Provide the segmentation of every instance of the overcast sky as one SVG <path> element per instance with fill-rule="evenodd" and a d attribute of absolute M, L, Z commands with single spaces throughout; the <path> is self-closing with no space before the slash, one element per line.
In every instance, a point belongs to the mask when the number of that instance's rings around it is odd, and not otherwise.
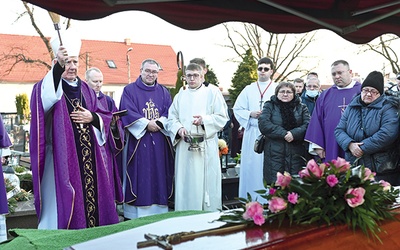
<path fill-rule="evenodd" d="M 73 27 L 79 31 L 83 39 L 114 41 L 123 42 L 125 38 L 130 38 L 133 43 L 143 43 L 171 45 L 175 52 L 182 51 L 186 65 L 194 57 L 204 58 L 214 71 L 225 90 L 229 87 L 233 74 L 237 69 L 238 64 L 225 61 L 236 56 L 231 49 L 221 47 L 222 44 L 229 44 L 225 29 L 221 24 L 211 28 L 199 31 L 187 31 L 171 24 L 149 13 L 137 11 L 125 11 L 104 18 L 91 21 L 72 21 Z M 330 81 L 330 66 L 333 61 L 340 59 L 347 60 L 354 72 L 358 72 L 364 78 L 371 70 L 382 70 L 383 60 L 371 54 L 356 55 L 357 46 L 343 39 L 332 32 L 320 29 L 317 33 L 317 42 L 307 51 L 308 55 L 320 57 L 316 70 L 324 82 Z M 16 21 L 18 15 L 25 10 L 21 1 L 3 1 L 0 5 L 0 33 L 8 34 L 37 35 L 27 15 Z M 45 10 L 35 6 L 35 11 L 38 24 L 46 36 L 52 37 L 55 33 L 51 19 Z"/>

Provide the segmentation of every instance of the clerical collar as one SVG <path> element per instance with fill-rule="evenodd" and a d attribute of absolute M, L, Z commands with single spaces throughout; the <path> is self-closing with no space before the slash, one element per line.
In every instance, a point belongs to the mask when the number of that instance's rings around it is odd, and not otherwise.
<path fill-rule="evenodd" d="M 155 86 L 155 81 L 153 84 L 149 85 L 143 82 L 142 78 L 140 78 L 141 83 L 145 86 L 147 87 L 151 87 Z"/>
<path fill-rule="evenodd" d="M 63 78 L 63 80 L 67 83 L 68 83 L 69 86 L 76 87 L 78 86 L 78 79 L 76 78 L 72 81 L 67 80 Z"/>
<path fill-rule="evenodd" d="M 344 87 L 340 87 L 336 85 L 336 86 L 339 90 L 342 89 L 349 89 L 353 88 L 356 83 L 356 81 L 352 80 L 352 82 L 348 85 Z"/>

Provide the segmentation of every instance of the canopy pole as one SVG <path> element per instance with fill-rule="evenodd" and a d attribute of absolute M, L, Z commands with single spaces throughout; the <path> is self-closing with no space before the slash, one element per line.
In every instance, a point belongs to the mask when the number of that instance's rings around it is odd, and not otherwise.
<path fill-rule="evenodd" d="M 365 22 L 358 25 L 356 26 L 359 28 L 361 28 L 373 23 L 381 20 L 386 18 L 397 14 L 400 13 L 400 8 L 398 9 L 397 9 L 388 13 L 384 14 L 370 20 Z"/>
<path fill-rule="evenodd" d="M 384 4 L 369 8 L 363 10 L 357 11 L 352 12 L 352 16 L 354 16 L 362 14 L 373 11 L 388 7 L 395 5 L 400 4 L 400 1 L 395 1 L 395 2 Z"/>
<path fill-rule="evenodd" d="M 313 17 L 298 11 L 281 5 L 267 0 L 258 0 L 258 1 L 276 8 L 292 14 L 320 25 L 324 27 L 332 30 L 338 33 L 343 34 L 343 29 L 339 27 L 332 25 L 323 21 L 317 19 Z"/>

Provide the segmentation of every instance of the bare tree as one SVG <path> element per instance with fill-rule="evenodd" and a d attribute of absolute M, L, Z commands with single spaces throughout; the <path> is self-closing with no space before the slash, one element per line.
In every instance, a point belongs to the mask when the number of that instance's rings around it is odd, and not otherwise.
<path fill-rule="evenodd" d="M 5 72 L 7 74 L 11 73 L 13 69 L 16 65 L 20 63 L 33 64 L 40 64 L 45 66 L 49 70 L 51 69 L 51 65 L 46 61 L 45 61 L 27 56 L 27 53 L 24 53 L 24 48 L 14 47 L 0 58 L 0 62 L 8 60 L 13 61 L 9 69 L 6 69 Z M 45 37 L 43 33 L 36 23 L 34 15 L 35 10 L 34 5 L 28 4 L 27 2 L 21 1 L 25 9 L 24 13 L 19 14 L 15 22 L 16 22 L 27 15 L 29 16 L 32 25 L 35 30 L 38 34 L 41 39 L 49 52 L 49 56 L 51 57 L 51 60 L 55 58 L 50 43 L 49 38 Z M 70 25 L 71 19 L 66 19 L 66 27 L 68 28 Z M 50 23 L 50 17 L 49 20 Z"/>
<path fill-rule="evenodd" d="M 224 24 L 230 44 L 222 46 L 233 49 L 237 55 L 242 61 L 248 49 L 253 50 L 254 59 L 256 61 L 265 56 L 271 58 L 275 65 L 275 72 L 278 73 L 274 75 L 275 81 L 280 81 L 288 79 L 291 74 L 296 73 L 301 73 L 303 76 L 314 69 L 315 67 L 305 69 L 301 66 L 305 64 L 305 60 L 309 61 L 312 56 L 306 56 L 303 52 L 311 43 L 315 41 L 315 32 L 308 33 L 297 35 L 277 34 L 264 31 L 263 29 L 256 25 L 248 23 L 243 23 L 243 30 L 239 30 L 232 26 L 226 23 Z M 237 59 L 232 58 L 228 60 L 237 62 Z"/>
<path fill-rule="evenodd" d="M 361 44 L 360 50 L 357 54 L 365 53 L 366 52 L 371 51 L 376 53 L 382 56 L 389 65 L 389 66 L 394 74 L 396 74 L 400 73 L 400 67 L 399 56 L 393 48 L 397 49 L 399 44 L 395 45 L 393 44 L 396 43 L 400 43 L 400 40 L 398 36 L 392 35 L 386 34 L 388 35 L 382 35 L 377 39 L 372 42 L 362 45 Z M 385 69 L 386 65 L 384 65 Z"/>

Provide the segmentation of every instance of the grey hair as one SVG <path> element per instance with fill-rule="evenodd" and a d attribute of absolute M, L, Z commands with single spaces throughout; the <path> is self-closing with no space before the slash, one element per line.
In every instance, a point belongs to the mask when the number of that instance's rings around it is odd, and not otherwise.
<path fill-rule="evenodd" d="M 158 62 L 153 59 L 149 58 L 144 60 L 143 60 L 141 64 L 141 69 L 143 69 L 143 68 L 146 63 L 153 64 L 157 65 L 157 66 L 160 70 L 160 66 Z"/>
<path fill-rule="evenodd" d="M 87 81 L 90 77 L 90 73 L 94 71 L 102 74 L 101 70 L 99 68 L 95 67 L 92 67 L 88 69 L 85 73 L 85 78 Z"/>

